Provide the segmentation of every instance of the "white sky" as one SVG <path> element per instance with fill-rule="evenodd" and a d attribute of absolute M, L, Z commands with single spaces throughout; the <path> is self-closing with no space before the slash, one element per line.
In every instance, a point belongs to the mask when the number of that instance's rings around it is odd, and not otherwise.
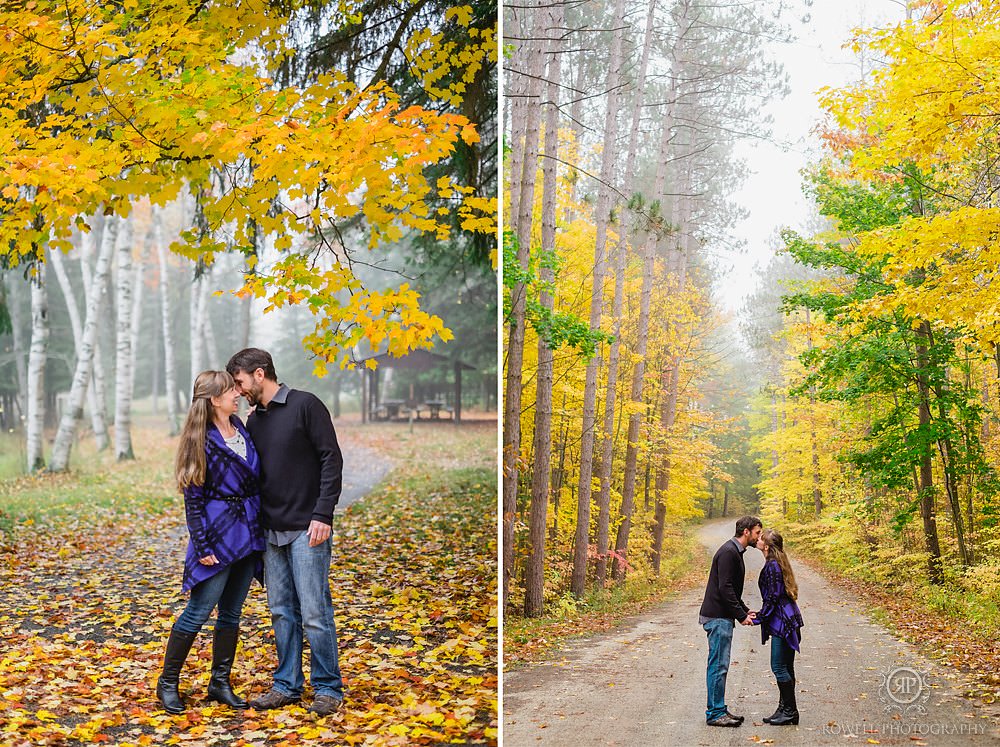
<path fill-rule="evenodd" d="M 905 18 L 904 10 L 896 0 L 814 0 L 809 23 L 795 23 L 797 41 L 792 44 L 771 45 L 768 52 L 783 63 L 790 78 L 790 94 L 782 100 L 773 102 L 767 109 L 773 118 L 772 141 L 740 142 L 735 153 L 746 160 L 750 174 L 734 198 L 749 211 L 749 217 L 736 226 L 735 233 L 747 243 L 742 253 L 730 253 L 719 260 L 724 275 L 716 282 L 716 295 L 723 309 L 737 312 L 760 281 L 757 271 L 766 267 L 778 243 L 777 231 L 784 226 L 804 230 L 812 212 L 809 202 L 802 193 L 800 171 L 820 156 L 819 139 L 812 131 L 823 120 L 815 92 L 826 86 L 837 87 L 856 81 L 861 73 L 854 52 L 842 46 L 852 38 L 852 29 L 894 23 Z"/>

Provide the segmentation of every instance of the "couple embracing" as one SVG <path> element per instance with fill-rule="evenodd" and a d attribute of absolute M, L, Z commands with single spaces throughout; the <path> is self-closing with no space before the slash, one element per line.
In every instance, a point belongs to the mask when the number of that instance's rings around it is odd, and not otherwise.
<path fill-rule="evenodd" d="M 225 371 L 205 371 L 197 376 L 176 459 L 175 476 L 184 501 L 189 538 L 182 587 L 191 597 L 172 627 L 155 693 L 166 712 L 176 714 L 185 711 L 179 691 L 179 676 L 196 636 L 215 608 L 219 609 L 213 632 L 211 676 L 207 692 L 209 699 L 237 708 L 273 709 L 300 701 L 303 688 L 303 633 L 309 641 L 313 701 L 309 710 L 323 717 L 340 710 L 343 697 L 334 614 L 329 585 L 332 515 L 341 493 L 343 460 L 329 412 L 315 395 L 279 384 L 271 356 L 265 351 L 251 347 L 233 355 Z M 265 584 L 278 653 L 271 691 L 248 703 L 233 692 L 230 677 L 237 647 L 242 609 L 253 578 Z M 236 415 L 241 395 L 254 407 L 245 426 Z"/>
<path fill-rule="evenodd" d="M 735 621 L 747 626 L 760 625 L 763 644 L 771 640 L 771 667 L 779 692 L 779 702 L 775 714 L 762 720 L 774 726 L 797 725 L 799 721 L 795 692 L 794 657 L 800 646 L 800 632 L 803 622 L 797 603 L 798 589 L 780 534 L 772 529 L 763 529 L 760 519 L 754 516 L 743 516 L 736 522 L 735 535 L 724 543 L 714 556 L 699 619 L 708 636 L 707 699 L 706 721 L 709 726 L 739 727 L 745 718 L 729 713 L 725 700 L 725 693 Z M 763 605 L 759 611 L 751 611 L 742 600 L 745 572 L 743 555 L 751 544 L 763 553 L 765 562 L 758 579 Z"/>

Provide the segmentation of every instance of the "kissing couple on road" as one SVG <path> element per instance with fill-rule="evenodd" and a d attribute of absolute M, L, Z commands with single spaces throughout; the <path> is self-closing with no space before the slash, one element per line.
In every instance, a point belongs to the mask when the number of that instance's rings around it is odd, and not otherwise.
<path fill-rule="evenodd" d="M 203 371 L 195 379 L 191 406 L 178 445 L 175 474 L 184 502 L 189 539 L 182 586 L 191 595 L 186 607 L 172 626 L 155 692 L 167 713 L 180 714 L 185 708 L 179 690 L 179 675 L 196 637 L 215 607 L 219 610 L 214 628 L 209 699 L 237 708 L 272 709 L 299 702 L 304 687 L 303 634 L 308 639 L 310 651 L 310 680 L 315 695 L 309 710 L 322 717 L 338 711 L 342 707 L 343 689 L 329 579 L 332 517 L 342 489 L 343 460 L 329 411 L 317 396 L 279 384 L 270 353 L 250 347 L 233 355 L 224 371 Z M 237 646 L 243 605 L 254 577 L 265 584 L 278 658 L 270 691 L 248 703 L 232 691 L 230 677 Z M 236 415 L 241 395 L 253 406 L 245 426 Z"/>
<path fill-rule="evenodd" d="M 730 663 L 731 647 L 736 620 L 747 626 L 760 625 L 763 644 L 771 639 L 771 666 L 779 692 L 779 702 L 775 714 L 762 720 L 774 726 L 797 725 L 799 721 L 795 692 L 794 657 L 800 646 L 800 632 L 803 622 L 796 602 L 798 590 L 793 571 L 784 550 L 782 536 L 773 529 L 764 530 L 760 519 L 754 516 L 744 516 L 736 521 L 735 534 L 718 549 L 713 558 L 699 620 L 708 637 L 707 692 L 706 722 L 709 726 L 740 727 L 745 718 L 730 713 L 725 702 L 726 681 Z M 763 553 L 765 561 L 758 580 L 763 605 L 759 611 L 751 611 L 742 600 L 745 572 L 743 555 L 751 544 Z"/>

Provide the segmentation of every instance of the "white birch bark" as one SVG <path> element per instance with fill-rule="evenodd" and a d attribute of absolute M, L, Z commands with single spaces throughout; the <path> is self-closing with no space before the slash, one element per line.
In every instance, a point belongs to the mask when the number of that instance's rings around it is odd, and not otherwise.
<path fill-rule="evenodd" d="M 88 300 L 80 352 L 75 369 L 67 407 L 61 418 L 54 445 L 50 465 L 51 471 L 64 471 L 68 469 L 71 450 L 78 423 L 82 417 L 84 396 L 93 368 L 102 288 L 107 284 L 117 229 L 115 220 L 109 220 L 103 234 L 100 248 L 91 280 L 92 291 Z"/>
<path fill-rule="evenodd" d="M 49 259 L 52 268 L 56 276 L 65 300 L 69 315 L 74 342 L 74 350 L 78 358 L 83 335 L 82 325 L 74 291 L 66 269 L 61 251 L 50 252 Z M 87 404 L 93 419 L 94 412 L 98 409 L 93 385 L 87 385 Z M 103 418 L 98 418 L 99 424 L 103 424 Z M 103 433 L 104 438 L 107 439 L 107 434 Z"/>
<path fill-rule="evenodd" d="M 133 268 L 133 233 L 131 220 L 121 218 L 116 256 L 116 306 L 117 310 L 116 331 L 115 397 L 115 456 L 118 461 L 135 459 L 131 439 L 132 341 L 132 283 L 134 279 Z"/>
<path fill-rule="evenodd" d="M 102 451 L 108 447 L 110 442 L 106 414 L 106 400 L 104 382 L 104 370 L 99 341 L 95 338 L 93 354 L 93 368 L 88 387 L 88 403 L 90 408 L 91 422 L 97 450 Z M 92 281 L 91 259 L 94 254 L 95 240 L 103 244 L 105 233 L 110 230 L 114 234 L 116 230 L 114 219 L 106 219 L 100 217 L 100 230 L 95 229 L 92 233 L 81 233 L 80 239 L 81 267 L 82 278 L 84 287 L 85 307 L 89 308 L 95 287 Z M 100 314 L 104 306 L 103 284 L 100 283 L 97 313 Z M 82 324 L 81 326 L 81 344 L 77 344 L 77 360 L 79 360 L 80 350 L 82 343 Z M 91 224 L 97 224 L 99 220 L 93 219 Z"/>
<path fill-rule="evenodd" d="M 163 217 L 161 209 L 153 206 L 153 238 L 156 249 L 159 266 L 160 300 L 163 348 L 164 352 L 163 363 L 167 417 L 170 436 L 177 435 L 179 430 L 177 404 L 177 385 L 174 343 L 172 326 L 173 316 L 170 292 L 170 277 L 166 248 L 163 235 Z"/>
<path fill-rule="evenodd" d="M 3 278 L 7 288 L 8 307 L 12 331 L 12 343 L 16 377 L 18 390 L 17 395 L 18 410 L 23 415 L 26 411 L 27 383 L 27 350 L 30 340 L 26 343 L 24 335 L 24 318 L 22 310 L 23 288 L 20 277 L 12 273 L 6 273 Z"/>
<path fill-rule="evenodd" d="M 136 251 L 133 258 L 132 303 L 130 335 L 131 339 L 131 360 L 130 369 L 131 373 L 130 388 L 130 397 L 134 401 L 135 395 L 136 369 L 138 357 L 138 345 L 142 319 L 142 307 L 144 298 L 145 284 L 144 280 L 145 276 L 149 237 L 148 231 L 142 242 L 134 242 L 136 246 Z"/>
<path fill-rule="evenodd" d="M 43 250 L 35 267 L 35 273 L 30 282 L 31 312 L 31 338 L 28 361 L 27 378 L 26 449 L 26 465 L 29 473 L 44 469 L 45 371 L 50 331 L 49 326 L 45 263 Z"/>
<path fill-rule="evenodd" d="M 206 348 L 205 344 L 207 305 L 209 286 L 208 280 L 209 270 L 200 264 L 194 268 L 192 279 L 190 299 L 190 338 L 191 378 L 192 386 L 198 374 L 205 370 Z"/>

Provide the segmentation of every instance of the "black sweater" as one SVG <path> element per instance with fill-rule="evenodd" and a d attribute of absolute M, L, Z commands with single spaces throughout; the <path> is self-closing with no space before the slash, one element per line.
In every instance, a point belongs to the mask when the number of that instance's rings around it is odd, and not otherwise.
<path fill-rule="evenodd" d="M 312 519 L 331 525 L 334 509 L 341 495 L 343 460 L 329 412 L 321 400 L 311 393 L 283 387 L 265 408 L 258 406 L 249 415 L 247 427 L 261 460 L 263 524 L 265 528 L 280 531 L 305 530 Z"/>
<path fill-rule="evenodd" d="M 741 598 L 744 586 L 745 566 L 742 555 L 735 545 L 733 540 L 729 538 L 718 550 L 713 558 L 711 569 L 700 614 L 705 617 L 744 620 L 750 609 L 744 604 Z"/>

